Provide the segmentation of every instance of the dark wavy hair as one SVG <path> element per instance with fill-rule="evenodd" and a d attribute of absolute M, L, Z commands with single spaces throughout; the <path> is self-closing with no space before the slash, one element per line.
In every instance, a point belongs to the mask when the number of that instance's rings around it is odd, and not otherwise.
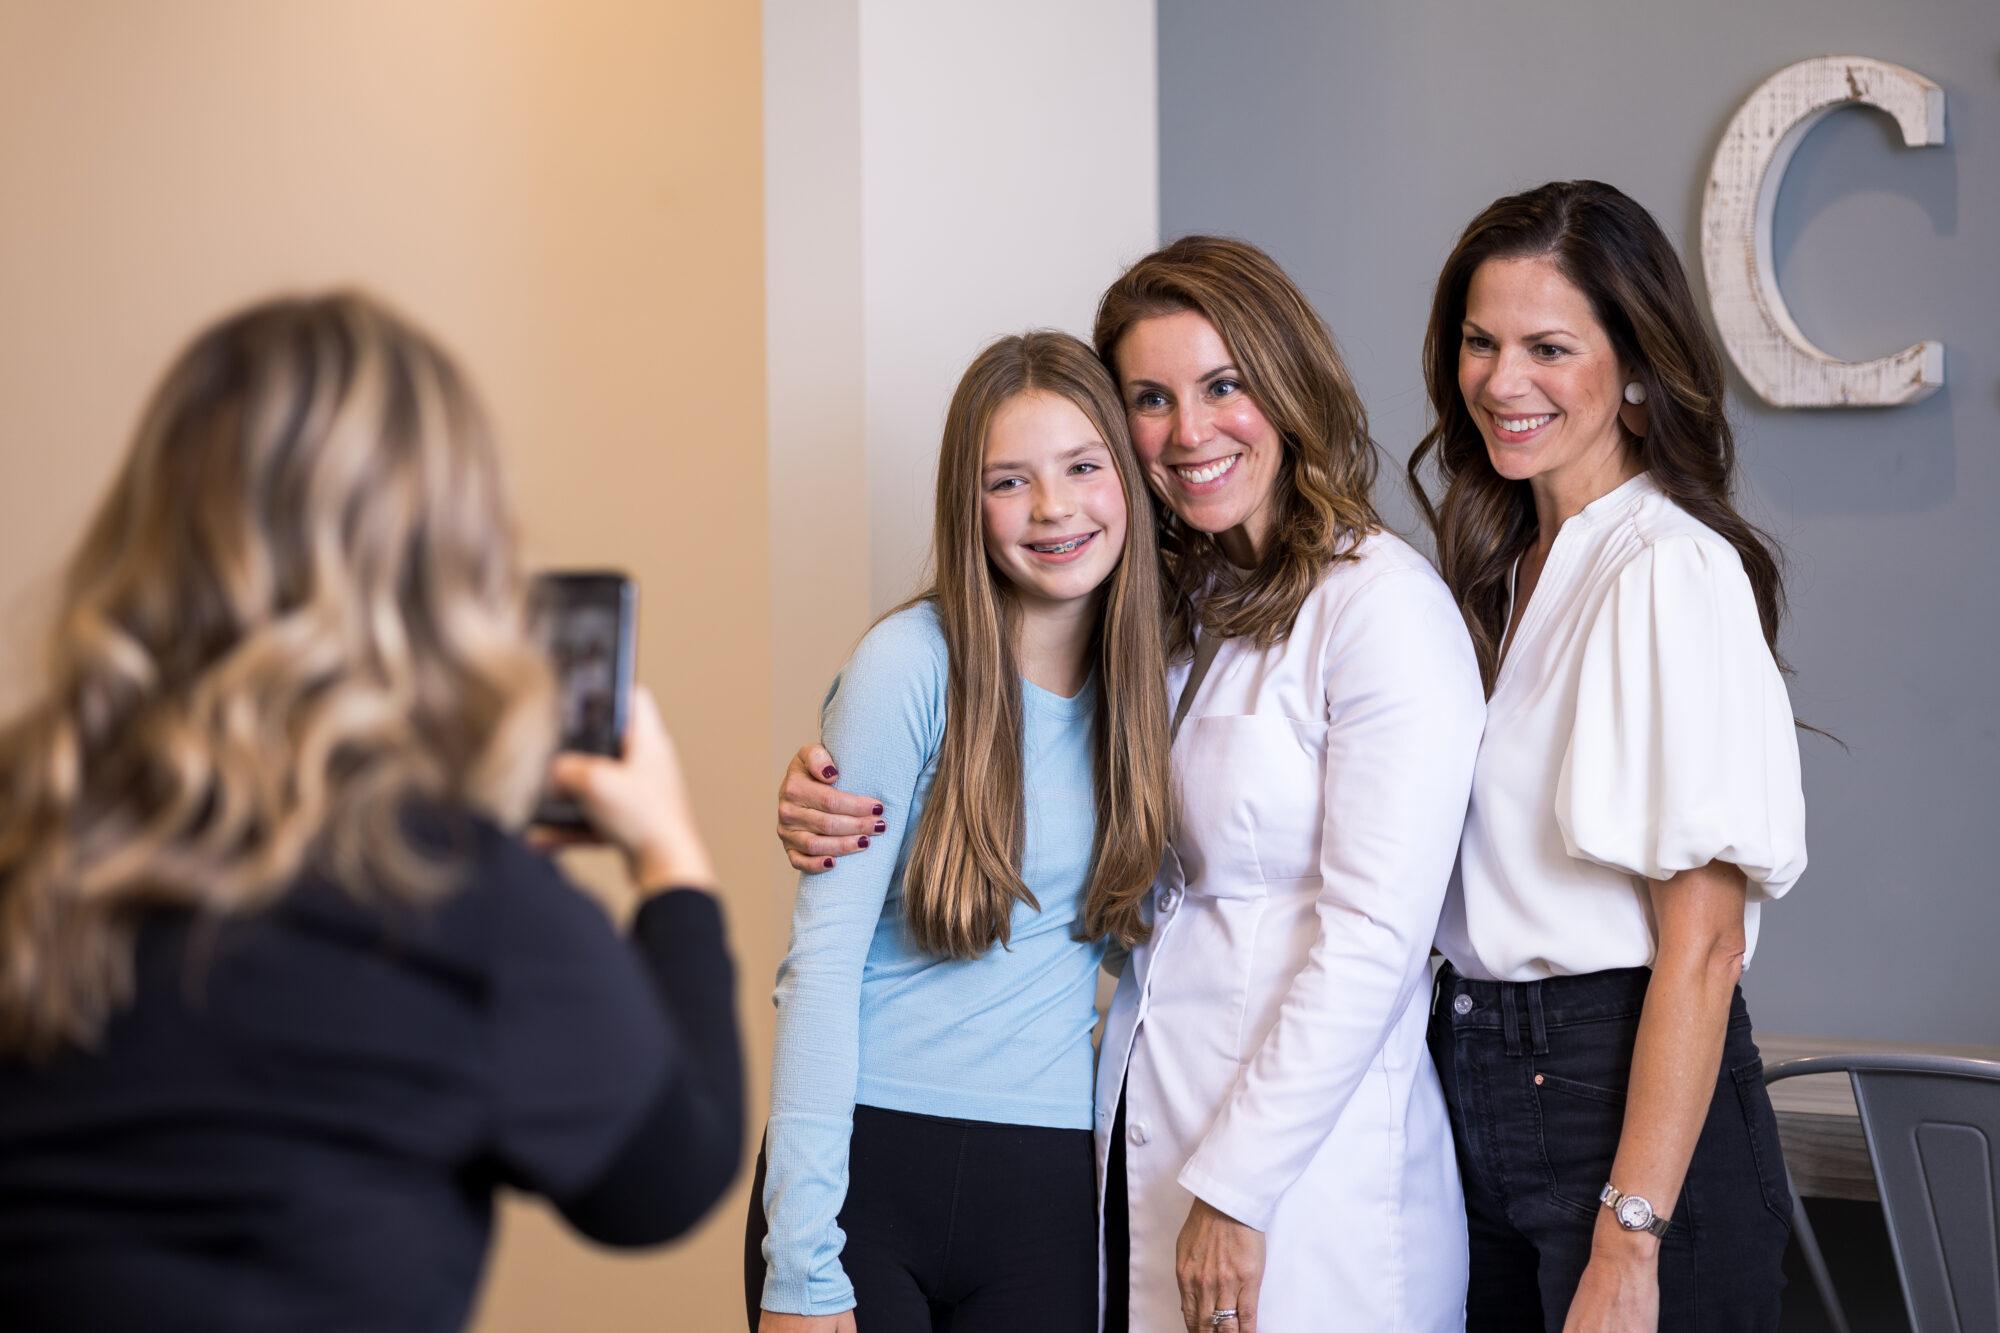
<path fill-rule="evenodd" d="M 1458 387 L 1458 358 L 1468 290 L 1475 272 L 1489 260 L 1547 257 L 1586 298 L 1619 357 L 1646 391 L 1647 433 L 1641 438 L 1620 425 L 1628 444 L 1664 494 L 1735 547 L 1753 588 L 1765 639 L 1775 657 L 1785 598 L 1776 543 L 1740 515 L 1731 501 L 1737 448 L 1725 414 L 1725 374 L 1673 246 L 1647 210 L 1611 185 L 1588 180 L 1551 183 L 1495 201 L 1468 224 L 1438 278 L 1424 348 L 1425 379 L 1436 422 L 1409 459 L 1408 477 L 1417 502 L 1436 537 L 1439 568 L 1468 622 L 1487 689 L 1491 691 L 1509 610 L 1509 571 L 1538 534 L 1529 483 L 1500 477 Z M 1434 463 L 1444 490 L 1435 504 L 1422 483 L 1425 463 Z"/>
<path fill-rule="evenodd" d="M 1364 408 L 1327 326 L 1295 283 L 1266 253 L 1240 239 L 1195 235 L 1182 238 L 1134 263 L 1101 297 L 1093 332 L 1097 351 L 1114 373 L 1116 348 L 1133 325 L 1146 318 L 1185 311 L 1198 313 L 1215 327 L 1241 372 L 1247 391 L 1280 435 L 1284 447 L 1275 486 L 1275 540 L 1256 571 L 1238 571 L 1223 557 L 1212 536 L 1192 529 L 1161 506 L 1161 555 L 1167 575 L 1169 651 L 1178 656 L 1191 648 L 1196 621 L 1211 634 L 1248 638 L 1263 648 L 1287 638 L 1301 605 L 1333 564 L 1352 557 L 1358 540 L 1382 526 L 1370 497 L 1378 463 Z"/>

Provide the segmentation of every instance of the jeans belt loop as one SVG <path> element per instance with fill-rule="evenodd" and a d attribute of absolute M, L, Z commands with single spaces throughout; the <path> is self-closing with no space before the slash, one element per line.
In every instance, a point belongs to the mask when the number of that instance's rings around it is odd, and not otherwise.
<path fill-rule="evenodd" d="M 1546 1025 L 1542 999 L 1542 981 L 1538 980 L 1528 984 L 1527 992 L 1532 1041 L 1532 1053 L 1538 1056 L 1547 1055 L 1549 1051 Z"/>
<path fill-rule="evenodd" d="M 1498 987 L 1501 999 L 1504 1048 L 1507 1055 L 1513 1057 L 1521 1055 L 1521 1045 L 1518 1028 L 1518 1014 L 1515 995 L 1516 983 L 1501 982 Z"/>

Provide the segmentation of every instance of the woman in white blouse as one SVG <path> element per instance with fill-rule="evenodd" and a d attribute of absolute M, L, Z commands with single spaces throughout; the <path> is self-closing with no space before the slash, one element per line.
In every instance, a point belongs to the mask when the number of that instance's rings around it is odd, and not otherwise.
<path fill-rule="evenodd" d="M 1138 262 L 1103 297 L 1095 342 L 1119 379 L 1135 447 L 1162 508 L 1162 546 L 1171 590 L 1169 694 L 1183 705 L 1172 752 L 1177 824 L 1154 896 L 1150 933 L 1123 970 L 1098 1065 L 1096 1127 L 1105 1194 L 1106 1329 L 1156 1333 L 1314 1333 L 1330 1327 L 1425 1333 L 1461 1327 L 1466 1269 L 1465 1218 L 1442 1091 L 1425 1049 L 1430 948 L 1456 850 L 1484 713 L 1476 658 L 1448 589 L 1421 556 L 1381 526 L 1369 497 L 1375 459 L 1362 408 L 1327 329 L 1291 280 L 1264 253 L 1238 241 L 1189 236 Z M 825 752 L 807 749 L 786 779 L 780 832 L 802 870 L 849 851 L 868 830 L 869 805 L 807 779 L 832 776 Z"/>
<path fill-rule="evenodd" d="M 1791 1206 L 1776 1130 L 1737 980 L 1755 946 L 1761 902 L 1783 896 L 1804 870 L 1803 807 L 1794 723 L 1774 648 L 1783 592 L 1771 546 L 1729 503 L 1734 457 L 1721 369 L 1670 243 L 1642 207 L 1602 183 L 1572 181 L 1497 201 L 1469 225 L 1439 278 L 1426 345 L 1427 380 L 1438 422 L 1409 463 L 1412 483 L 1434 462 L 1444 489 L 1430 512 L 1443 571 L 1470 628 L 1490 697 L 1460 859 L 1438 937 L 1444 955 L 1429 1038 L 1456 1134 L 1472 1244 L 1468 1327 L 1475 1330 L 1774 1330 Z"/>

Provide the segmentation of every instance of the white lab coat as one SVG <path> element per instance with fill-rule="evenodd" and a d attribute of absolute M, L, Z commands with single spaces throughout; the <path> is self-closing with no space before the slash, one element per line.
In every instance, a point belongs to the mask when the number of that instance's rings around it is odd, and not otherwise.
<path fill-rule="evenodd" d="M 1222 645 L 1172 748 L 1179 820 L 1153 896 L 1154 931 L 1125 967 L 1105 1029 L 1096 1089 L 1099 1184 L 1121 1087 L 1125 1093 L 1133 1333 L 1181 1333 L 1174 1244 L 1195 1196 L 1266 1233 L 1266 1267 L 1259 1298 L 1260 1333 L 1461 1329 L 1468 1260 L 1464 1213 L 1446 1109 L 1425 1045 L 1431 944 L 1456 851 L 1485 710 L 1471 641 L 1447 589 L 1422 556 L 1390 534 L 1363 542 L 1360 559 L 1335 565 L 1303 605 L 1288 639 L 1264 651 L 1238 640 Z M 1181 664 L 1169 683 L 1176 699 L 1189 669 Z"/>

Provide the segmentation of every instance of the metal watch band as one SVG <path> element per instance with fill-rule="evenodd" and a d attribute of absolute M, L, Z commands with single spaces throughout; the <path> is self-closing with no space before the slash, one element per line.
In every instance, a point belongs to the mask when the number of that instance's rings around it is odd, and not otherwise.
<path fill-rule="evenodd" d="M 1626 1195 L 1607 1181 L 1598 1199 L 1602 1205 L 1612 1210 L 1615 1219 L 1621 1228 L 1631 1231 L 1646 1231 L 1658 1238 L 1663 1238 L 1670 1226 L 1670 1219 L 1659 1215 L 1643 1196 Z M 1621 1206 L 1628 1201 L 1643 1206 L 1646 1220 L 1635 1225 L 1628 1221 Z"/>

